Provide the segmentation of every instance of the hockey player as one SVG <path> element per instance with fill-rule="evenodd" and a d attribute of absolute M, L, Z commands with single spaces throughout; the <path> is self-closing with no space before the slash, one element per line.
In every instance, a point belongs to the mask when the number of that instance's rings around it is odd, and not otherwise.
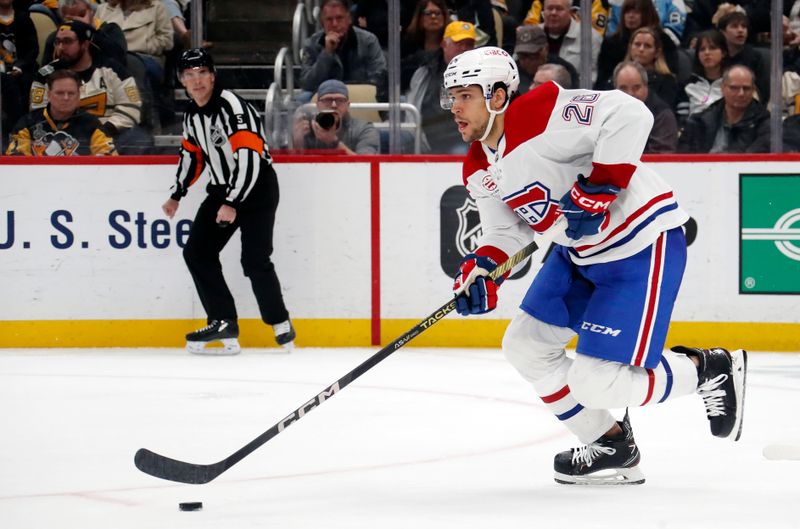
<path fill-rule="evenodd" d="M 267 147 L 259 113 L 255 108 L 234 94 L 216 85 L 213 60 L 206 50 L 198 48 L 184 51 L 178 62 L 179 79 L 192 100 L 184 116 L 182 142 L 179 165 L 171 196 L 161 207 L 170 219 L 176 213 L 180 200 L 203 172 L 208 172 L 210 179 L 207 189 L 208 195 L 197 211 L 183 254 L 208 318 L 208 326 L 186 335 L 188 350 L 193 353 L 239 354 L 237 314 L 233 298 L 222 274 L 219 255 L 237 228 L 241 228 L 242 264 L 244 272 L 250 279 L 263 321 L 273 327 L 277 343 L 288 349 L 293 345 L 295 333 L 283 300 L 279 281 L 271 261 L 273 230 L 279 194 L 278 182 Z M 221 340 L 225 347 L 218 351 L 204 349 L 205 343 Z"/>
<path fill-rule="evenodd" d="M 566 232 L 556 235 L 557 243 L 533 281 L 502 340 L 506 358 L 534 388 L 549 409 L 585 445 L 555 455 L 555 481 L 570 484 L 639 484 L 645 479 L 638 467 L 640 457 L 627 413 L 622 421 L 616 421 L 607 409 L 653 404 L 697 391 L 703 399 L 713 436 L 738 440 L 741 433 L 746 371 L 746 351 L 676 347 L 664 353 L 663 349 L 672 309 L 679 289 L 686 260 L 686 244 L 681 225 L 688 219 L 666 182 L 640 160 L 653 120 L 643 103 L 619 91 L 566 90 L 549 81 L 508 104 L 520 80 L 514 61 L 503 49 L 486 47 L 464 53 L 449 63 L 443 79 L 449 97 L 442 103 L 450 109 L 463 140 L 472 144 L 463 166 L 464 184 L 477 203 L 483 232 L 475 252 L 464 257 L 454 284 L 457 308 L 462 315 L 486 313 L 497 306 L 497 290 L 506 276 L 495 281 L 485 276 L 539 233 L 549 230 L 560 216 L 566 217 Z M 565 347 L 577 333 L 578 341 L 574 360 L 566 356 Z"/>

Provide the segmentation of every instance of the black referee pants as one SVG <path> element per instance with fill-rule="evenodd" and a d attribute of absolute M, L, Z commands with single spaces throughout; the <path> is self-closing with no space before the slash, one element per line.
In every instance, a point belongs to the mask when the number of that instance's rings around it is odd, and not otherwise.
<path fill-rule="evenodd" d="M 282 297 L 280 283 L 270 258 L 273 250 L 273 230 L 279 197 L 277 177 L 271 165 L 267 165 L 261 171 L 254 187 L 243 204 L 238 207 L 235 221 L 229 227 L 221 228 L 216 223 L 217 212 L 223 203 L 222 189 L 209 188 L 209 195 L 199 207 L 183 252 L 183 256 L 194 281 L 199 296 L 209 320 L 238 319 L 234 300 L 223 276 L 219 255 L 238 227 L 241 231 L 241 262 L 244 273 L 250 279 L 262 319 L 266 323 L 272 325 L 288 320 L 289 316 Z"/>

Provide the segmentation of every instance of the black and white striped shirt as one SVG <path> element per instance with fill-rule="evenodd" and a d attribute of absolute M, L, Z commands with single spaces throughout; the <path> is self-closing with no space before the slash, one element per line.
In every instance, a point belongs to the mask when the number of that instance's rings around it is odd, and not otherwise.
<path fill-rule="evenodd" d="M 199 107 L 192 101 L 184 116 L 183 125 L 183 137 L 180 153 L 180 159 L 175 182 L 171 189 L 173 198 L 177 200 L 186 195 L 189 187 L 207 170 L 210 177 L 210 185 L 226 187 L 225 203 L 235 207 L 243 202 L 253 188 L 264 164 L 271 164 L 271 158 L 268 152 L 264 131 L 260 116 L 254 107 L 229 90 L 216 90 L 211 99 L 204 107 Z"/>

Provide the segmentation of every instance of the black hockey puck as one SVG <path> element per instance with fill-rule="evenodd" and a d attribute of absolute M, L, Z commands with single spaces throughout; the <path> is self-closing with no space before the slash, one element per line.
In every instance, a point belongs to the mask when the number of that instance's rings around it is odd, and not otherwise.
<path fill-rule="evenodd" d="M 202 502 L 186 502 L 182 503 L 179 503 L 179 509 L 182 511 L 197 511 L 202 510 L 203 505 Z"/>

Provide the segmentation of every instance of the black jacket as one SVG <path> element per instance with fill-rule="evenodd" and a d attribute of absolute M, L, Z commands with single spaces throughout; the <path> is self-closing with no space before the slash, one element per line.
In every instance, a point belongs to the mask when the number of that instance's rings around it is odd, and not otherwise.
<path fill-rule="evenodd" d="M 5 43 L 0 48 L 0 58 L 6 65 L 6 72 L 15 66 L 28 76 L 32 76 L 36 67 L 36 61 L 39 50 L 38 40 L 35 27 L 27 11 L 14 10 L 14 20 L 10 24 L 0 23 L 0 42 Z"/>
<path fill-rule="evenodd" d="M 730 135 L 727 153 L 741 153 L 770 152 L 770 114 L 761 104 L 754 100 L 747 109 L 742 119 L 730 127 Z M 708 153 L 713 146 L 718 130 L 723 124 L 723 116 L 725 100 L 721 99 L 713 104 L 703 112 L 689 116 L 679 142 L 678 151 L 684 153 Z"/>

